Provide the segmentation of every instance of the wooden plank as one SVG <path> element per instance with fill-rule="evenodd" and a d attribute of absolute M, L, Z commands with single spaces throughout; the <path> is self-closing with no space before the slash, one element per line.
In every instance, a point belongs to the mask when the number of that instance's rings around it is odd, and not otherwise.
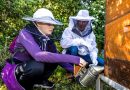
<path fill-rule="evenodd" d="M 129 80 L 130 72 L 130 13 L 126 14 L 128 15 L 125 15 L 121 18 L 119 18 L 114 21 L 110 23 L 105 26 L 105 61 L 106 59 L 105 68 L 105 75 L 111 79 L 126 87 L 130 89 L 130 78 Z"/>
<path fill-rule="evenodd" d="M 115 59 L 126 60 L 130 61 L 130 13 L 126 15 L 121 18 L 118 19 L 110 23 L 105 26 L 105 57 L 108 58 Z"/>
<path fill-rule="evenodd" d="M 106 0 L 106 23 L 109 23 L 114 20 L 124 15 L 129 12 L 130 12 L 130 0 Z"/>
<path fill-rule="evenodd" d="M 106 10 L 107 12 L 106 17 L 105 34 L 105 61 L 106 59 L 105 68 L 105 75 L 114 81 L 130 89 L 130 78 L 129 80 L 130 72 L 130 0 L 107 0 L 106 4 L 107 6 Z"/>

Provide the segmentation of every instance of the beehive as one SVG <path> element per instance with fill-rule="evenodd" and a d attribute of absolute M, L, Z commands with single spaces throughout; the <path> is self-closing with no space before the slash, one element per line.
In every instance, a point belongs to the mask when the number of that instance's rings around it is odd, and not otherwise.
<path fill-rule="evenodd" d="M 105 68 L 105 75 L 111 79 L 124 86 L 130 89 L 130 0 L 106 0 L 106 17 L 105 34 L 105 61 L 106 59 Z"/>

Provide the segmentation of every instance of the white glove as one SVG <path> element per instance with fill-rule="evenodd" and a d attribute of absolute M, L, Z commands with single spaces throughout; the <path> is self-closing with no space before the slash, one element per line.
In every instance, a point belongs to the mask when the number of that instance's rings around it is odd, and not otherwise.
<path fill-rule="evenodd" d="M 88 64 L 84 59 L 80 58 L 80 63 L 78 64 L 82 67 L 84 67 Z"/>
<path fill-rule="evenodd" d="M 74 39 L 73 39 L 71 43 L 72 43 L 73 46 L 77 45 L 76 46 L 82 45 L 80 44 L 85 41 L 81 40 L 83 39 L 78 38 Z"/>
<path fill-rule="evenodd" d="M 91 44 L 86 41 L 82 39 L 80 39 L 80 45 L 82 45 L 86 46 L 89 50 L 90 52 L 92 50 L 92 46 L 90 45 Z"/>
<path fill-rule="evenodd" d="M 78 54 L 81 55 L 87 55 L 89 52 L 88 48 L 85 46 L 78 46 Z"/>
<path fill-rule="evenodd" d="M 89 67 L 95 66 L 97 65 L 91 64 L 89 64 Z"/>
<path fill-rule="evenodd" d="M 87 43 L 88 42 L 82 39 L 80 39 L 80 45 L 88 46 Z"/>
<path fill-rule="evenodd" d="M 96 65 L 98 64 L 98 61 L 95 59 L 93 59 L 92 62 L 95 66 Z"/>

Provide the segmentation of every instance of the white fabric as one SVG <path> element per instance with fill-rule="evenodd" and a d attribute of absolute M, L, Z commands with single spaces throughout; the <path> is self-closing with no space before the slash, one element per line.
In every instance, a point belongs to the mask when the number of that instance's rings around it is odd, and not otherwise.
<path fill-rule="evenodd" d="M 80 55 L 84 55 L 82 56 L 89 54 L 89 51 L 87 47 L 83 45 L 82 46 L 78 46 L 78 54 Z"/>
<path fill-rule="evenodd" d="M 67 48 L 71 47 L 72 46 L 77 46 L 78 47 L 84 45 L 82 46 L 86 46 L 89 51 L 90 56 L 93 63 L 93 64 L 97 65 L 98 64 L 97 60 L 97 56 L 98 50 L 96 47 L 96 40 L 95 42 L 96 39 L 94 34 L 93 31 L 89 35 L 84 37 L 80 37 L 80 36 L 72 32 L 72 29 L 74 25 L 74 20 L 76 20 L 70 17 L 69 19 L 70 19 L 69 25 L 64 31 L 62 35 L 62 37 L 60 43 L 62 47 L 63 49 L 64 47 L 63 54 L 65 54 Z M 91 25 L 92 24 L 87 24 L 87 25 Z M 89 19 L 89 23 L 91 22 Z M 85 26 L 87 27 L 89 26 Z"/>
<path fill-rule="evenodd" d="M 40 8 L 42 9 L 38 9 L 33 15 L 33 18 L 37 18 L 48 17 L 48 16 L 54 19 L 54 17 L 52 13 L 52 12 L 47 9 L 43 8 Z"/>
<path fill-rule="evenodd" d="M 88 10 L 80 10 L 77 15 L 78 16 L 71 16 L 70 18 L 82 21 L 90 20 L 95 19 L 94 17 L 90 16 L 89 17 L 89 13 Z"/>
<path fill-rule="evenodd" d="M 22 19 L 30 21 L 34 21 L 32 22 L 36 21 L 34 22 L 40 22 L 52 24 L 57 25 L 64 25 L 62 23 L 55 19 L 52 13 L 52 12 L 45 8 L 41 8 L 37 10 L 33 15 L 33 17 L 23 17 Z"/>

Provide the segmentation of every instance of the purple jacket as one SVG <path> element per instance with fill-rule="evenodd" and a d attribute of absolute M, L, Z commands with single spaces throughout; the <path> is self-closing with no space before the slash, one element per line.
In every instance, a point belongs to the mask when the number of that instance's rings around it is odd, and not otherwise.
<path fill-rule="evenodd" d="M 42 50 L 41 49 L 36 41 L 33 36 L 32 33 L 28 32 L 29 31 L 25 28 L 21 30 L 16 40 L 15 47 L 14 45 L 14 50 L 16 50 L 16 52 L 13 57 L 21 61 L 25 61 L 33 59 L 37 60 L 35 61 L 50 63 L 59 63 L 59 65 L 60 65 L 64 68 L 72 72 L 73 70 L 73 66 L 70 64 L 68 63 L 79 64 L 79 62 L 80 58 L 76 56 L 66 55 L 56 53 L 56 48 L 54 44 L 47 44 L 46 51 Z M 24 90 L 24 89 L 17 81 L 15 75 L 15 69 L 17 65 L 8 63 L 7 61 L 6 64 L 2 70 L 1 75 L 2 73 L 2 78 L 8 89 L 9 90 Z"/>
<path fill-rule="evenodd" d="M 62 54 L 54 53 L 46 51 L 42 51 L 38 45 L 35 41 L 34 38 L 33 38 L 31 33 L 30 33 L 26 31 L 28 30 L 24 29 L 22 30 L 21 30 L 16 41 L 15 49 L 20 48 L 25 49 L 20 51 L 19 51 L 14 55 L 14 59 L 15 58 L 21 61 L 25 61 L 29 60 L 33 58 L 37 61 L 49 63 L 63 63 L 60 65 L 65 67 L 63 68 L 71 68 L 71 72 L 73 67 L 70 65 L 68 64 L 70 63 L 79 64 L 79 62 L 80 58 L 76 56 Z M 53 49 L 57 49 L 53 46 L 52 45 Z M 48 48 L 50 47 L 47 47 L 47 50 L 49 50 Z M 65 66 L 70 66 L 68 67 Z"/>

